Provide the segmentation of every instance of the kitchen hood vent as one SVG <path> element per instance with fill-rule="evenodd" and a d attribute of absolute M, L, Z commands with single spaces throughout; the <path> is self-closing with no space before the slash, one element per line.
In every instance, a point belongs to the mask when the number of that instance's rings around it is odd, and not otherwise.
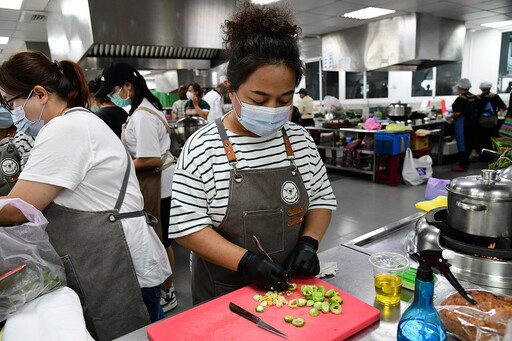
<path fill-rule="evenodd" d="M 331 70 L 354 71 L 413 71 L 449 63 L 460 62 L 462 58 L 465 35 L 465 27 L 463 22 L 456 21 L 421 13 L 413 13 L 405 15 L 389 18 L 353 28 L 325 35 L 322 38 L 322 57 L 332 62 Z"/>
<path fill-rule="evenodd" d="M 152 0 L 142 5 L 137 1 L 113 0 L 50 0 L 47 8 L 48 16 L 47 27 L 49 44 L 53 60 L 70 59 L 78 62 L 84 69 L 91 70 L 104 68 L 113 61 L 123 61 L 132 64 L 135 68 L 156 70 L 189 69 L 208 69 L 223 62 L 223 44 L 221 30 L 221 24 L 231 15 L 235 8 L 235 0 L 190 0 L 184 1 Z"/>
<path fill-rule="evenodd" d="M 130 58 L 157 58 L 180 59 L 206 59 L 210 60 L 215 59 L 219 56 L 220 49 L 196 48 L 175 47 L 169 46 L 134 45 L 108 44 L 95 44 L 86 55 L 86 57 L 91 57 Z"/>

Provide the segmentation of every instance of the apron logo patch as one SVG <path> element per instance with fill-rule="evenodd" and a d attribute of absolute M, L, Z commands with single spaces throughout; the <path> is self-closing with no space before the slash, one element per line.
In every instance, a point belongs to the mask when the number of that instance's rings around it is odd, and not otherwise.
<path fill-rule="evenodd" d="M 294 182 L 288 181 L 286 181 L 282 186 L 281 192 L 281 196 L 282 200 L 288 204 L 293 204 L 297 202 L 300 196 L 299 191 L 297 186 Z"/>
<path fill-rule="evenodd" d="M 1 166 L 1 171 L 7 176 L 12 176 L 18 173 L 19 171 L 19 166 L 15 159 L 9 158 L 5 158 L 1 163 L 0 168 Z"/>

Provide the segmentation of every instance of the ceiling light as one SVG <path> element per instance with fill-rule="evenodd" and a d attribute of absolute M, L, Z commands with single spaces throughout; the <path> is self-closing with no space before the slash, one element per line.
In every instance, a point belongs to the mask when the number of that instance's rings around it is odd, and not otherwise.
<path fill-rule="evenodd" d="M 12 9 L 19 10 L 21 7 L 23 0 L 0 0 L 0 8 Z"/>
<path fill-rule="evenodd" d="M 7 44 L 9 40 L 9 37 L 6 37 L 0 36 L 0 44 Z"/>
<path fill-rule="evenodd" d="M 395 10 L 391 10 L 387 9 L 372 7 L 368 7 L 363 9 L 347 13 L 346 12 L 343 16 L 347 18 L 358 19 L 369 19 L 389 14 L 397 12 Z"/>
<path fill-rule="evenodd" d="M 481 24 L 481 26 L 492 28 L 504 28 L 502 27 L 512 26 L 512 20 L 506 20 L 508 21 L 490 22 L 492 23 Z"/>
<path fill-rule="evenodd" d="M 151 72 L 151 70 L 137 70 L 139 71 L 139 75 L 140 74 L 143 76 L 149 75 Z"/>
<path fill-rule="evenodd" d="M 263 5 L 278 1 L 279 0 L 252 0 L 252 2 L 256 4 Z"/>

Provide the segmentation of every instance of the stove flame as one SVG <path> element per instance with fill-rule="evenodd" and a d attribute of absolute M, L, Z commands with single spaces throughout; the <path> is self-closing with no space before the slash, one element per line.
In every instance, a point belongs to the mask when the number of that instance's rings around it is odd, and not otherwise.
<path fill-rule="evenodd" d="M 490 249 L 494 249 L 496 245 L 496 242 L 492 242 L 488 247 Z"/>

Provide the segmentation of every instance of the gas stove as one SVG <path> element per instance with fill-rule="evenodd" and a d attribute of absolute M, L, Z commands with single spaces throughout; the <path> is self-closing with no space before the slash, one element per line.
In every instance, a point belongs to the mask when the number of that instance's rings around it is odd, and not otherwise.
<path fill-rule="evenodd" d="M 443 249 L 452 250 L 456 256 L 448 262 L 453 265 L 449 268 L 456 278 L 486 287 L 490 287 L 503 293 L 509 293 L 512 288 L 512 238 L 492 238 L 472 235 L 464 233 L 450 227 L 447 223 L 447 211 L 445 207 L 431 211 L 417 220 L 414 231 L 406 244 L 406 251 L 410 253 L 428 249 Z"/>

